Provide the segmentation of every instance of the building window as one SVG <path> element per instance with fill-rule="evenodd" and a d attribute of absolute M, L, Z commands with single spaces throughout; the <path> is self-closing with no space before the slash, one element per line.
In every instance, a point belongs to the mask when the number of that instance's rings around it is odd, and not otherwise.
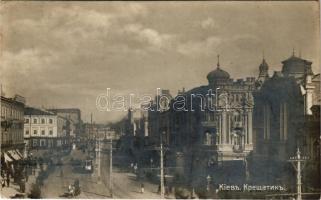
<path fill-rule="evenodd" d="M 43 135 L 45 135 L 45 130 L 42 130 L 41 133 Z"/>
<path fill-rule="evenodd" d="M 37 130 L 34 130 L 33 134 L 34 133 L 35 136 L 37 134 Z"/>
<path fill-rule="evenodd" d="M 36 139 L 33 140 L 33 145 L 34 147 L 37 146 L 38 143 Z"/>
<path fill-rule="evenodd" d="M 48 140 L 48 147 L 52 147 L 53 145 L 53 141 L 52 140 Z"/>
<path fill-rule="evenodd" d="M 25 119 L 25 123 L 29 123 L 29 119 Z"/>
<path fill-rule="evenodd" d="M 42 125 L 43 124 L 45 124 L 45 119 L 43 117 L 41 120 Z"/>
<path fill-rule="evenodd" d="M 27 135 L 29 135 L 29 130 L 26 130 L 25 133 Z"/>
<path fill-rule="evenodd" d="M 34 119 L 33 122 L 35 124 L 37 124 L 37 119 Z"/>
<path fill-rule="evenodd" d="M 53 120 L 51 119 L 49 119 L 49 123 L 52 124 L 53 122 Z"/>
<path fill-rule="evenodd" d="M 53 130 L 49 130 L 49 135 L 53 135 Z"/>
<path fill-rule="evenodd" d="M 45 140 L 40 140 L 40 146 L 43 146 L 41 147 L 45 146 Z"/>

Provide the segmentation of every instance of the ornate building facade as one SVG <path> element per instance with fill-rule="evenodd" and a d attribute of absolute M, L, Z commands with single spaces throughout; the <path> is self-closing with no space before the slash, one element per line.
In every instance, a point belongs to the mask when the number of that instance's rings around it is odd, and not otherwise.
<path fill-rule="evenodd" d="M 179 91 L 178 95 L 174 98 L 170 99 L 169 108 L 156 112 L 152 112 L 149 119 L 149 133 L 159 138 L 162 137 L 163 142 L 169 149 L 166 153 L 167 165 L 173 166 L 177 169 L 173 173 L 184 175 L 185 181 L 195 185 L 206 182 L 206 177 L 209 176 L 217 181 L 221 180 L 233 182 L 236 180 L 242 181 L 246 174 L 246 157 L 253 149 L 253 134 L 252 130 L 253 110 L 254 103 L 252 93 L 255 89 L 255 78 L 249 77 L 244 80 L 242 79 L 234 80 L 230 77 L 229 73 L 223 70 L 218 60 L 217 68 L 207 74 L 208 85 L 197 87 L 187 91 Z M 229 179 L 225 178 L 228 173 L 231 178 Z"/>

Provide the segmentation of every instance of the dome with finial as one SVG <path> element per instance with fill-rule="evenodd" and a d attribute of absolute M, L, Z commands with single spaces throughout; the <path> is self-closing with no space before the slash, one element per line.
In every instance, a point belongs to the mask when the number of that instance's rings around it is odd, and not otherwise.
<path fill-rule="evenodd" d="M 259 70 L 261 71 L 265 71 L 269 69 L 269 67 L 264 57 L 261 64 L 260 63 Z"/>
<path fill-rule="evenodd" d="M 220 68 L 219 58 L 219 54 L 218 57 L 218 59 L 217 68 L 214 70 L 208 73 L 207 78 L 210 84 L 211 83 L 212 83 L 218 80 L 228 80 L 230 77 L 229 73 L 225 71 Z"/>

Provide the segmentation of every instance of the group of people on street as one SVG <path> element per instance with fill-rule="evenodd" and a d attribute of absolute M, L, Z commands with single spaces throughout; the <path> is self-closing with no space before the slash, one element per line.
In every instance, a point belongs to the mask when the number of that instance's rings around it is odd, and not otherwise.
<path fill-rule="evenodd" d="M 26 163 L 22 161 L 16 161 L 16 163 L 15 164 L 6 162 L 1 162 L 1 187 L 10 187 L 11 179 L 12 177 L 13 179 L 13 181 L 19 185 L 20 189 L 21 192 L 25 192 L 25 184 L 28 179 L 28 177 Z"/>
<path fill-rule="evenodd" d="M 11 169 L 11 167 L 5 166 L 4 165 L 1 169 L 1 184 L 2 188 L 6 186 L 6 184 L 8 188 L 10 185 Z M 3 168 L 5 169 L 2 169 Z"/>

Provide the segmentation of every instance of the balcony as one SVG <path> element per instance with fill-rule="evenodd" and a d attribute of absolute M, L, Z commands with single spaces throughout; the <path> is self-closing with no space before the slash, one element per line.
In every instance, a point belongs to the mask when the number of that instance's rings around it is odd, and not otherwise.
<path fill-rule="evenodd" d="M 240 153 L 244 151 L 244 147 L 241 145 L 233 145 L 233 152 L 238 153 Z"/>

